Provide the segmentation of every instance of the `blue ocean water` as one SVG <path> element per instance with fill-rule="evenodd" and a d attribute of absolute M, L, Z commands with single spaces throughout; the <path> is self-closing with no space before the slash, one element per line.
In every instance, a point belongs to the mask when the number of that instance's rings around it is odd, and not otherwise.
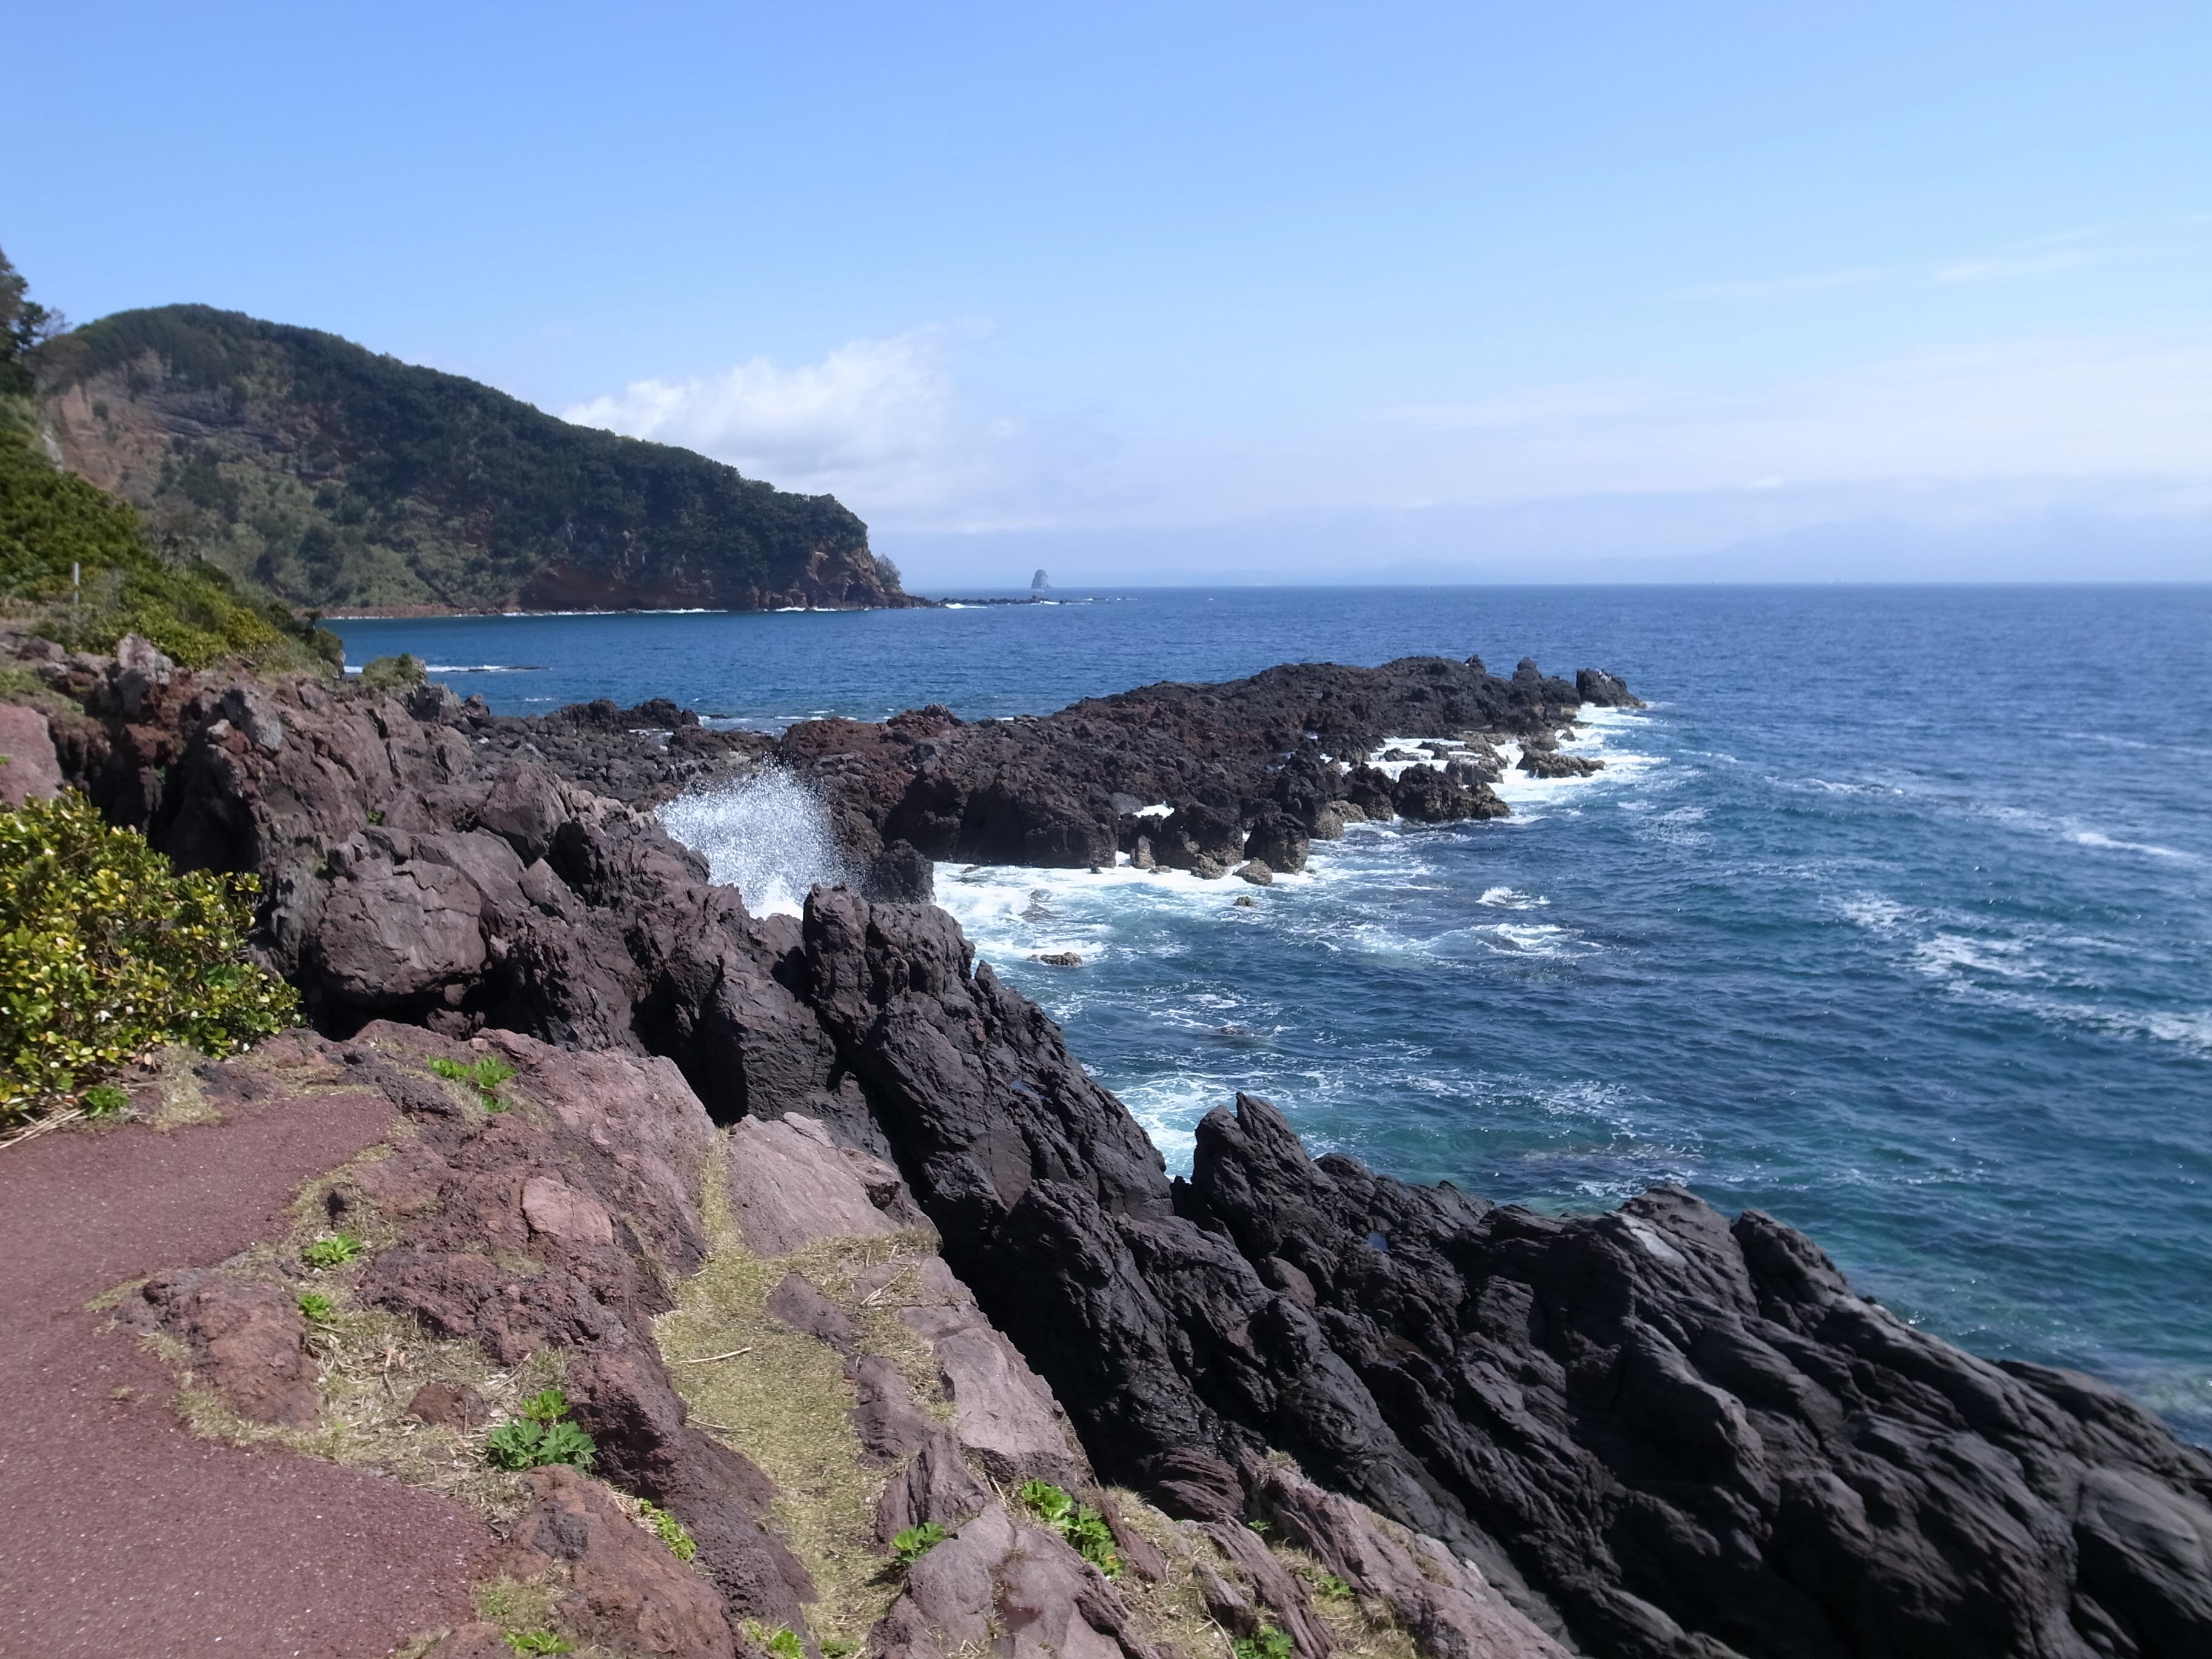
<path fill-rule="evenodd" d="M 1174 1163 L 1200 1115 L 1241 1087 L 1273 1098 L 1316 1146 L 1344 1150 L 1384 1170 L 1559 1211 L 1610 1205 L 1656 1179 L 1683 1181 L 1728 1211 L 1755 1205 L 1810 1231 L 1869 1293 L 1976 1352 L 2074 1364 L 2119 1382 L 2197 1439 L 2212 1440 L 2212 588 L 1718 588 L 1139 591 L 1060 605 L 857 614 L 460 619 L 340 623 L 352 659 L 410 648 L 501 709 L 523 713 L 587 696 L 665 696 L 763 726 L 825 712 L 868 717 L 935 700 L 970 718 L 1037 710 L 1156 679 L 1231 678 L 1288 659 L 1371 663 L 1419 651 L 1620 672 L 1652 708 L 1596 724 L 1583 743 L 1610 766 L 1589 781 L 1518 785 L 1510 820 L 1437 829 L 1365 828 L 1317 849 L 1313 871 L 1232 907 L 1237 883 L 944 867 L 939 891 L 1000 969 L 1061 1020 L 1085 1064 L 1132 1104 Z M 1076 970 L 1031 960 L 1054 948 L 1084 955 Z"/>

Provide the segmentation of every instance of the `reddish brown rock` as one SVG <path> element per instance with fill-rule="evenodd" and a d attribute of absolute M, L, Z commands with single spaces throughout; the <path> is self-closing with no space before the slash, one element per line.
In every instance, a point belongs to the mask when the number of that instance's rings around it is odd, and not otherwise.
<path fill-rule="evenodd" d="M 304 1346 L 306 1327 L 293 1294 L 278 1286 L 209 1269 L 188 1269 L 157 1276 L 142 1287 L 142 1308 L 127 1322 L 161 1331 L 188 1344 L 194 1379 L 212 1389 L 227 1407 L 249 1421 L 303 1430 L 314 1428 L 319 1420 L 319 1370 Z"/>
<path fill-rule="evenodd" d="M 406 1414 L 424 1423 L 460 1429 L 474 1429 L 489 1423 L 493 1413 L 477 1389 L 466 1384 L 447 1382 L 434 1382 L 422 1385 L 410 1397 Z"/>
<path fill-rule="evenodd" d="M 569 1632 L 642 1659 L 735 1659 L 736 1646 L 720 1599 L 707 1580 L 676 1558 L 657 1537 L 642 1528 L 602 1487 L 572 1468 L 556 1466 L 532 1470 L 524 1478 L 536 1504 L 514 1528 L 515 1545 L 565 1567 L 568 1587 L 557 1603 L 558 1623 Z"/>
<path fill-rule="evenodd" d="M 0 753 L 7 763 L 0 767 L 0 804 L 13 809 L 33 799 L 52 799 L 62 788 L 63 777 L 46 716 L 35 708 L 0 702 Z"/>

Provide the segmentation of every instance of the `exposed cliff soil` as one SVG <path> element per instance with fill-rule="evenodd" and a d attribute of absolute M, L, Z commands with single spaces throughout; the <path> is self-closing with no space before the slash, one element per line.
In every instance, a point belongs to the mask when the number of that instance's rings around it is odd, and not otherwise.
<path fill-rule="evenodd" d="M 173 675 L 125 713 L 107 669 L 52 665 L 91 712 L 56 731 L 61 763 L 185 861 L 257 871 L 266 883 L 270 957 L 300 982 L 319 1024 L 414 1127 L 382 1176 L 349 1184 L 379 1230 L 352 1295 L 508 1367 L 556 1362 L 615 1489 L 667 1507 L 693 1529 L 733 1643 L 750 1620 L 818 1617 L 885 1654 L 941 1656 L 972 1643 L 1140 1659 L 1206 1626 L 1283 1633 L 1307 1659 L 1330 1645 L 1333 1586 L 1437 1656 L 1581 1651 L 1686 1659 L 1820 1655 L 2184 1656 L 2212 1644 L 2212 1462 L 2112 1391 L 2074 1374 L 1983 1364 L 1857 1298 L 1809 1240 L 1755 1212 L 1729 1224 L 1686 1194 L 1662 1188 L 1611 1216 L 1560 1221 L 1308 1158 L 1271 1108 L 1249 1099 L 1207 1120 L 1191 1182 L 1173 1184 L 1137 1125 L 934 907 L 817 890 L 801 920 L 753 917 L 647 816 L 563 778 L 446 700 Z M 1236 688 L 1162 688 L 1042 721 L 952 728 L 938 714 L 785 740 L 788 757 L 855 756 L 848 804 L 903 800 L 945 753 L 1031 755 L 963 798 L 1031 801 L 1045 823 L 1101 823 L 1051 804 L 1121 779 L 1174 802 L 1194 857 L 1285 830 L 1243 819 L 1259 787 L 1293 824 L 1377 784 L 1321 760 L 1393 736 L 1518 732 L 1536 751 L 1577 696 L 1564 683 L 1420 662 L 1377 671 L 1283 670 Z M 1034 1470 L 1132 1486 L 1187 1522 L 1154 1582 L 1136 1518 L 1119 1540 L 1136 1583 L 1111 1586 L 997 1486 Z M 873 1525 L 948 1513 L 961 1524 L 895 1589 L 863 1576 L 862 1493 Z M 425 1060 L 496 1051 L 520 1071 L 509 1113 L 426 1089 Z M 833 1370 L 854 1393 L 849 1440 L 820 1402 Z M 579 1589 L 569 1563 L 564 1618 L 622 1601 Z M 198 1283 L 165 1286 L 149 1308 L 191 1310 Z M 524 1513 L 595 1501 L 548 1489 Z M 787 1510 L 811 1468 L 805 1524 Z"/>

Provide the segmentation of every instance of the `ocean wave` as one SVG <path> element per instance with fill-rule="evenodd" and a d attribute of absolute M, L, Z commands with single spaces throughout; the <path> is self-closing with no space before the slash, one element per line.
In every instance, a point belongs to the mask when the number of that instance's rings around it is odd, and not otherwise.
<path fill-rule="evenodd" d="M 1485 890 L 1475 902 L 1485 906 L 1513 909 L 1527 909 L 1547 906 L 1551 902 L 1547 897 L 1529 895 L 1508 886 L 1492 886 Z"/>
<path fill-rule="evenodd" d="M 549 672 L 545 665 L 458 664 L 433 664 L 426 665 L 425 672 L 434 675 L 465 673 L 474 674 L 513 673 L 540 672 Z"/>
<path fill-rule="evenodd" d="M 800 915 L 808 893 L 816 884 L 849 884 L 852 878 L 836 848 L 835 833 L 821 802 L 810 788 L 781 770 L 770 769 L 670 801 L 658 813 L 663 826 L 675 840 L 708 857 L 713 881 L 738 888 L 748 908 L 757 915 Z"/>
<path fill-rule="evenodd" d="M 2161 845 L 2118 839 L 2095 830 L 2081 830 L 2072 833 L 2068 838 L 2080 845 L 2105 849 L 2133 852 L 2160 858 L 2193 862 L 2201 861 L 2197 854 Z"/>

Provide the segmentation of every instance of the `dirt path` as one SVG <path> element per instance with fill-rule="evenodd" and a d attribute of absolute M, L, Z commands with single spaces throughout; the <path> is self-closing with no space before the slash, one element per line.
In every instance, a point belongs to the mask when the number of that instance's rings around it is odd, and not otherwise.
<path fill-rule="evenodd" d="M 465 1620 L 467 1583 L 493 1542 L 482 1523 L 448 1502 L 397 1482 L 283 1451 L 248 1450 L 196 1438 L 167 1410 L 171 1373 L 83 1304 L 108 1287 L 167 1267 L 212 1265 L 282 1228 L 280 1213 L 301 1183 L 376 1141 L 393 1115 L 380 1095 L 353 1091 L 225 1105 L 225 1122 L 161 1132 L 134 1125 L 101 1133 L 52 1134 L 0 1153 L 0 1654 L 9 1659 L 166 1659 L 170 1656 L 375 1659 L 416 1632 Z"/>

